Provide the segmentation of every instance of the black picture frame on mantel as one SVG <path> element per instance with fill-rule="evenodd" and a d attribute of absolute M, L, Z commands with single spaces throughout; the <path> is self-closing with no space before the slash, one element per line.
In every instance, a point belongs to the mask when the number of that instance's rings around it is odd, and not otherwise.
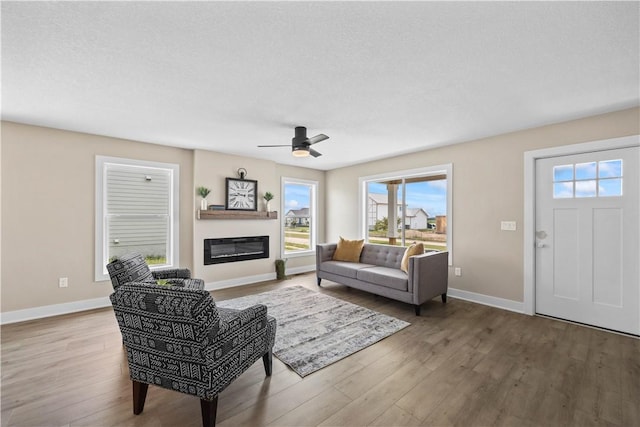
<path fill-rule="evenodd" d="M 226 178 L 225 188 L 226 192 L 225 203 L 225 209 L 228 210 L 253 211 L 257 211 L 257 205 L 258 183 L 256 180 L 252 180 L 233 178 Z"/>

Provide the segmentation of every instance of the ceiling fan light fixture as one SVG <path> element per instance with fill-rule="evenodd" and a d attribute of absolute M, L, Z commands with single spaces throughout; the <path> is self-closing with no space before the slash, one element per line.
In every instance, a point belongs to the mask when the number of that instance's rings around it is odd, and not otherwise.
<path fill-rule="evenodd" d="M 310 155 L 308 147 L 294 147 L 292 150 L 292 155 L 295 157 L 307 157 Z"/>
<path fill-rule="evenodd" d="M 292 155 L 297 158 L 302 158 L 312 156 L 316 158 L 322 155 L 321 153 L 309 147 L 310 146 L 323 141 L 329 138 L 326 134 L 319 134 L 309 138 L 306 135 L 306 128 L 298 125 L 295 129 L 295 136 L 291 142 L 291 147 Z M 287 147 L 290 145 L 277 144 L 275 145 L 258 145 L 258 147 Z"/>

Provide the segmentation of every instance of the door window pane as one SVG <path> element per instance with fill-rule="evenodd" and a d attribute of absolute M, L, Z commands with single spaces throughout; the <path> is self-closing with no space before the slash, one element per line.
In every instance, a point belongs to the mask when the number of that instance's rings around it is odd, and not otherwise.
<path fill-rule="evenodd" d="M 555 166 L 553 171 L 554 175 L 554 182 L 561 181 L 568 181 L 573 180 L 573 165 L 558 165 L 560 166 Z"/>
<path fill-rule="evenodd" d="M 615 178 L 613 179 L 603 179 L 599 181 L 599 196 L 603 197 L 622 196 L 622 178 Z"/>
<path fill-rule="evenodd" d="M 576 180 L 596 179 L 596 162 L 590 162 L 588 163 L 581 163 L 575 165 L 575 170 Z"/>
<path fill-rule="evenodd" d="M 596 180 L 590 180 L 586 181 L 575 181 L 575 197 L 577 198 L 592 197 L 596 197 Z"/>
<path fill-rule="evenodd" d="M 573 182 L 571 181 L 569 182 L 561 182 L 553 184 L 553 191 L 554 189 L 553 196 L 555 198 L 573 198 Z"/>
<path fill-rule="evenodd" d="M 621 159 L 595 162 L 580 163 L 573 165 L 562 165 L 554 166 L 553 171 L 553 199 L 565 198 L 608 197 L 622 196 L 622 180 L 623 164 Z"/>
<path fill-rule="evenodd" d="M 601 161 L 599 163 L 599 175 L 598 173 L 599 178 L 622 177 L 622 160 L 621 159 L 617 160 Z"/>

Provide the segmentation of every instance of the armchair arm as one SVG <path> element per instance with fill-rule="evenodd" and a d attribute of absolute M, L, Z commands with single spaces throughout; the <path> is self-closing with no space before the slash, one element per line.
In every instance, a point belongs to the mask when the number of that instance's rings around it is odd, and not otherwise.
<path fill-rule="evenodd" d="M 446 294 L 448 289 L 448 252 L 432 252 L 421 255 L 414 256 L 409 258 L 409 268 L 408 272 L 409 286 L 413 293 L 413 304 L 419 305 L 439 295 Z"/>
<path fill-rule="evenodd" d="M 191 278 L 191 273 L 189 269 L 185 268 L 173 268 L 175 269 L 152 270 L 152 274 L 154 279 L 158 280 L 159 279 L 164 279 L 179 278 L 186 279 Z"/>
<path fill-rule="evenodd" d="M 267 307 L 263 305 L 257 305 L 241 310 L 218 308 L 221 319 L 219 329 L 212 329 L 209 334 L 209 343 L 204 352 L 207 365 L 212 375 L 211 383 L 214 388 L 214 394 L 222 390 L 246 369 L 270 350 L 270 343 L 267 334 Z"/>
<path fill-rule="evenodd" d="M 217 340 L 225 340 L 229 335 L 233 335 L 235 331 L 241 330 L 262 321 L 266 326 L 267 306 L 260 304 L 258 304 L 242 310 L 227 309 L 223 308 L 218 308 L 221 318 L 220 327 L 214 339 Z"/>
<path fill-rule="evenodd" d="M 267 306 L 259 304 L 240 310 L 223 308 L 218 308 L 220 319 L 220 323 L 218 328 L 211 330 L 209 337 L 210 346 L 209 350 L 222 349 L 225 354 L 234 344 L 234 339 L 237 337 L 244 338 L 246 333 L 254 332 L 266 328 L 267 320 Z M 210 357 L 218 358 L 213 351 L 208 351 L 207 358 L 210 362 Z M 237 338 L 235 344 L 238 345 Z"/>

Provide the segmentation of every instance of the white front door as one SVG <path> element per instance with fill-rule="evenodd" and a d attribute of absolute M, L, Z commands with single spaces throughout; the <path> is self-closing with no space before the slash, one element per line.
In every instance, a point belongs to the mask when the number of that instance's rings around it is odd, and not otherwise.
<path fill-rule="evenodd" d="M 542 314 L 632 334 L 640 335 L 640 183 L 640 147 L 633 147 L 536 160 L 536 312 Z"/>

